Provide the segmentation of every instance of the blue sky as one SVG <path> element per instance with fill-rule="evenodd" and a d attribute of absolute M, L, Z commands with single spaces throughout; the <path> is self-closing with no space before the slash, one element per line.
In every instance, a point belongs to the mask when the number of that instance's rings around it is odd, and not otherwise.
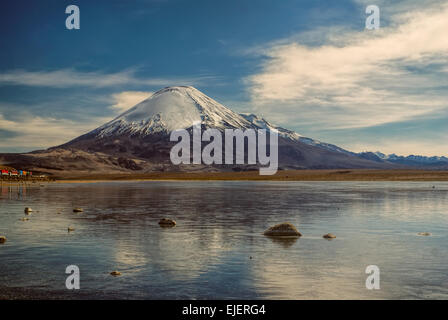
<path fill-rule="evenodd" d="M 308 136 L 356 151 L 371 150 L 402 154 L 448 155 L 448 36 L 448 7 L 444 1 L 377 1 L 351 0 L 325 1 L 255 0 L 205 1 L 187 0 L 80 1 L 42 0 L 38 1 L 8 0 L 0 4 L 0 152 L 23 152 L 57 145 L 95 128 L 162 87 L 173 85 L 192 85 L 235 111 L 259 113 L 270 121 Z M 366 16 L 365 9 L 368 4 L 377 4 L 381 11 L 381 30 L 364 30 Z M 81 30 L 65 29 L 65 7 L 71 4 L 79 5 L 81 15 Z"/>

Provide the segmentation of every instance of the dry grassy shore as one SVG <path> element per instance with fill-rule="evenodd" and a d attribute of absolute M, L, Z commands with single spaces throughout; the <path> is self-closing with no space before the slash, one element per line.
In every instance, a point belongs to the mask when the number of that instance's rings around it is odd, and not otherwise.
<path fill-rule="evenodd" d="M 47 178 L 48 179 L 0 179 L 0 185 L 24 185 L 28 186 L 36 184 L 38 185 L 44 183 L 50 182 L 53 181 Z"/>
<path fill-rule="evenodd" d="M 57 182 L 86 182 L 109 181 L 143 181 L 170 180 L 215 181 L 287 181 L 448 181 L 448 171 L 403 170 L 356 170 L 294 170 L 280 171 L 271 176 L 265 176 L 259 175 L 258 171 L 236 172 L 197 172 L 193 173 L 189 172 L 158 172 L 143 174 L 100 174 L 70 175 L 55 177 Z"/>

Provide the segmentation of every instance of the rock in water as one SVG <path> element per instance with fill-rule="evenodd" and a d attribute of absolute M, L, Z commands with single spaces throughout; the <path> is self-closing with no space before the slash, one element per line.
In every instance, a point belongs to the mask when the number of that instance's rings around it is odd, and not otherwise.
<path fill-rule="evenodd" d="M 277 245 L 279 245 L 286 249 L 292 246 L 297 242 L 300 237 L 296 236 L 267 236 L 271 241 Z"/>
<path fill-rule="evenodd" d="M 159 225 L 163 227 L 173 227 L 177 224 L 176 223 L 174 220 L 165 218 L 163 218 L 159 221 Z"/>
<path fill-rule="evenodd" d="M 5 243 L 7 239 L 6 236 L 0 236 L 0 244 L 1 244 Z"/>
<path fill-rule="evenodd" d="M 74 207 L 73 212 L 78 213 L 83 212 L 83 209 L 81 208 L 75 208 Z"/>
<path fill-rule="evenodd" d="M 18 220 L 25 221 L 29 221 L 29 218 L 22 218 Z"/>
<path fill-rule="evenodd" d="M 264 235 L 272 237 L 299 237 L 303 235 L 297 230 L 295 226 L 290 223 L 281 223 L 269 228 L 269 229 L 264 232 Z"/>
<path fill-rule="evenodd" d="M 121 274 L 121 272 L 117 271 L 112 271 L 110 274 L 110 275 L 115 276 L 120 276 Z"/>
<path fill-rule="evenodd" d="M 75 228 L 69 227 L 68 228 L 68 232 L 76 231 L 75 230 Z"/>
<path fill-rule="evenodd" d="M 323 238 L 328 239 L 334 239 L 337 237 L 333 234 L 329 233 L 324 235 L 323 234 Z"/>
<path fill-rule="evenodd" d="M 418 235 L 423 236 L 429 236 L 432 234 L 428 232 L 419 232 Z"/>
<path fill-rule="evenodd" d="M 26 207 L 24 211 L 26 215 L 27 214 L 29 214 L 34 210 L 30 209 L 32 208 Z"/>

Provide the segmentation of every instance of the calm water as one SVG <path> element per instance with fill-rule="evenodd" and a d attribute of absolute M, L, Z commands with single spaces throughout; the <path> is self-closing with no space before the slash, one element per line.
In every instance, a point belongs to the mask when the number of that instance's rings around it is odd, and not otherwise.
<path fill-rule="evenodd" d="M 0 291 L 10 295 L 25 290 L 30 297 L 173 299 L 389 299 L 448 299 L 448 183 L 357 182 L 113 182 L 82 184 L 54 184 L 30 187 L 2 186 L 0 200 L 0 235 L 7 235 L 8 241 L 0 247 Z M 285 221 L 295 224 L 304 236 L 296 241 L 274 241 L 261 235 L 268 226 Z M 65 289 L 65 267 L 74 264 L 81 269 L 81 290 L 74 292 Z M 381 290 L 366 290 L 366 265 L 377 265 L 381 271 Z M 157 221 L 163 217 L 174 218 L 178 224 L 174 229 L 159 228 Z M 34 209 L 29 221 L 20 221 L 26 205 Z M 334 233 L 338 238 L 330 242 L 321 237 L 328 232 Z M 122 277 L 109 276 L 111 270 L 121 270 Z M 84 207 L 84 213 L 72 213 L 73 207 Z M 432 232 L 430 237 L 417 236 L 417 232 Z M 75 228 L 75 232 L 67 233 L 68 226 Z"/>

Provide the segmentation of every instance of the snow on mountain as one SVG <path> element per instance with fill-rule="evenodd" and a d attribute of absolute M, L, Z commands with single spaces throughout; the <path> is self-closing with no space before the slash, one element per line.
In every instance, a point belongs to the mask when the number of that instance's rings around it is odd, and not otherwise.
<path fill-rule="evenodd" d="M 372 153 L 381 159 L 385 160 L 387 159 L 387 155 L 384 154 L 378 151 L 376 152 L 372 152 Z"/>
<path fill-rule="evenodd" d="M 426 164 L 448 163 L 448 158 L 444 156 L 432 156 L 430 157 L 426 156 L 414 155 L 404 156 L 400 156 L 395 154 L 391 154 L 387 155 L 378 151 L 373 153 L 374 154 L 381 159 L 386 161 L 407 164 L 415 163 Z"/>
<path fill-rule="evenodd" d="M 278 131 L 279 136 L 295 141 L 299 141 L 299 140 L 302 136 L 299 134 L 293 131 L 288 130 L 281 127 L 276 126 L 270 123 L 266 120 L 265 119 L 254 114 L 245 113 L 241 113 L 240 115 L 256 127 L 256 128 L 269 130 L 270 131 L 274 130 Z"/>
<path fill-rule="evenodd" d="M 143 136 L 162 132 L 167 133 L 176 130 L 190 128 L 192 125 L 201 121 L 204 126 L 208 128 L 224 129 L 227 128 L 248 128 L 252 126 L 246 119 L 192 87 L 188 86 L 178 86 L 176 87 L 168 87 L 158 91 L 150 97 L 125 112 L 113 120 L 93 131 L 97 136 L 102 137 L 118 134 L 138 134 Z"/>
<path fill-rule="evenodd" d="M 334 145 L 303 136 L 296 132 L 274 125 L 262 117 L 247 113 L 238 114 L 191 86 L 175 86 L 161 89 L 145 100 L 136 105 L 109 122 L 85 135 L 86 137 L 102 139 L 123 136 L 133 137 L 138 136 L 145 137 L 155 134 L 168 134 L 174 130 L 190 128 L 200 121 L 205 128 L 214 128 L 219 130 L 230 129 L 258 129 L 277 130 L 280 137 L 293 142 L 298 142 L 322 149 L 371 161 L 393 163 L 408 165 L 427 165 L 448 163 L 448 157 L 428 157 L 411 155 L 406 157 L 393 154 L 386 155 L 380 152 L 370 152 L 354 153 Z M 73 141 L 80 141 L 81 136 Z"/>
<path fill-rule="evenodd" d="M 355 154 L 351 152 L 337 146 L 319 141 L 311 138 L 305 137 L 293 131 L 277 126 L 273 125 L 263 118 L 258 116 L 254 114 L 248 114 L 244 113 L 240 115 L 253 124 L 259 128 L 264 128 L 270 130 L 274 129 L 278 131 L 279 135 L 285 138 L 294 141 L 298 141 L 310 145 L 322 148 L 327 150 L 339 152 L 352 155 Z"/>
<path fill-rule="evenodd" d="M 170 141 L 170 132 L 181 129 L 188 129 L 200 121 L 203 129 L 214 128 L 219 130 L 230 129 L 259 129 L 276 130 L 279 134 L 278 153 L 279 165 L 283 170 L 292 169 L 393 168 L 398 166 L 387 161 L 374 161 L 330 144 L 302 136 L 295 132 L 272 124 L 263 118 L 253 114 L 238 114 L 192 87 L 184 86 L 164 88 L 107 123 L 64 144 L 18 157 L 12 156 L 9 161 L 14 164 L 20 162 L 22 168 L 26 164 L 31 167 L 37 167 L 60 171 L 65 170 L 105 170 L 109 172 L 143 172 L 171 170 L 219 170 L 247 170 L 246 165 L 225 166 L 187 165 L 180 167 L 173 165 L 170 159 L 170 152 L 175 142 Z"/>
<path fill-rule="evenodd" d="M 91 132 L 94 136 L 101 138 L 117 135 L 135 135 L 146 136 L 157 133 L 168 133 L 175 130 L 189 128 L 200 120 L 205 128 L 215 128 L 221 130 L 228 128 L 248 129 L 249 128 L 273 130 L 277 130 L 280 136 L 292 141 L 296 141 L 328 150 L 353 155 L 353 153 L 334 145 L 326 143 L 303 136 L 295 132 L 272 124 L 263 118 L 253 114 L 238 114 L 191 86 L 177 86 L 161 89 L 151 96 L 104 125 Z"/>

